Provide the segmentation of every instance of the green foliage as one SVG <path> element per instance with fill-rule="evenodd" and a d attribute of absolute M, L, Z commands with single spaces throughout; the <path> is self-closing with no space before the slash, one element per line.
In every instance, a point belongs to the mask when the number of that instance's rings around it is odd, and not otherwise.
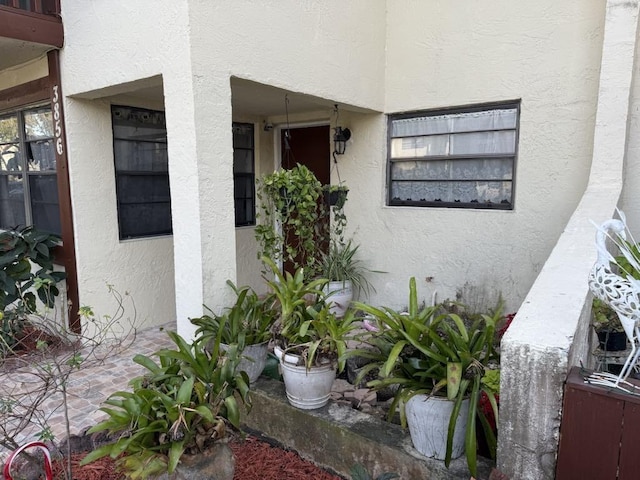
<path fill-rule="evenodd" d="M 609 305 L 597 298 L 594 298 L 592 304 L 592 309 L 593 319 L 592 323 L 596 331 L 623 332 L 624 330 L 620 321 L 616 313 Z"/>
<path fill-rule="evenodd" d="M 364 266 L 361 260 L 356 256 L 359 246 L 350 239 L 345 243 L 340 243 L 334 240 L 331 241 L 328 252 L 322 255 L 321 260 L 321 274 L 331 281 L 351 281 L 353 288 L 357 291 L 363 290 L 367 295 L 374 288 L 365 276 L 371 271 Z"/>
<path fill-rule="evenodd" d="M 400 478 L 398 474 L 389 472 L 383 473 L 374 479 L 372 475 L 360 464 L 355 464 L 351 469 L 350 473 L 353 480 L 391 480 L 396 478 Z"/>
<path fill-rule="evenodd" d="M 105 406 L 100 409 L 109 416 L 106 420 L 93 427 L 89 432 L 107 431 L 114 435 L 115 441 L 92 452 L 83 459 L 82 464 L 86 464 L 107 455 L 114 459 L 125 454 L 118 462 L 130 478 L 145 478 L 165 472 L 173 473 L 183 453 L 193 454 L 203 450 L 214 441 L 224 437 L 227 422 L 236 428 L 240 427 L 239 402 L 250 406 L 248 377 L 245 372 L 234 373 L 240 356 L 236 346 L 232 346 L 226 353 L 220 350 L 221 330 L 208 352 L 201 338 L 191 345 L 174 332 L 168 332 L 177 349 L 164 349 L 157 352 L 158 362 L 144 355 L 136 355 L 133 360 L 148 371 L 145 375 L 132 380 L 132 392 L 120 391 L 113 393 L 105 402 Z"/>
<path fill-rule="evenodd" d="M 640 260 L 640 245 L 627 241 L 625 242 L 630 258 L 626 258 L 623 254 L 615 257 L 615 263 L 619 266 L 620 272 L 625 278 L 630 277 L 640 280 L 640 271 L 633 264 L 637 265 Z"/>
<path fill-rule="evenodd" d="M 340 244 L 344 244 L 344 234 L 347 223 L 347 218 L 344 212 L 344 207 L 347 200 L 347 196 L 349 189 L 343 185 L 324 185 L 323 189 L 325 196 L 325 206 L 329 207 L 332 214 L 332 225 L 331 236 L 332 240 Z M 335 199 L 335 203 L 331 206 L 331 199 Z"/>
<path fill-rule="evenodd" d="M 59 240 L 57 236 L 38 231 L 33 227 L 26 227 L 19 230 L 0 231 L 0 309 L 0 356 L 4 356 L 15 348 L 28 315 L 36 313 L 37 307 L 37 297 L 47 307 L 52 307 L 59 292 L 56 284 L 65 278 L 65 272 L 53 272 L 53 248 Z M 34 266 L 40 267 L 35 271 Z"/>
<path fill-rule="evenodd" d="M 208 342 L 214 339 L 221 330 L 221 342 L 228 344 L 237 344 L 241 352 L 248 345 L 263 343 L 271 338 L 271 328 L 276 318 L 277 311 L 274 304 L 274 295 L 258 296 L 249 286 L 237 287 L 230 281 L 226 282 L 233 289 L 236 295 L 236 302 L 221 315 L 217 315 L 207 308 L 211 314 L 197 318 L 191 319 L 191 323 L 199 327 L 196 331 L 196 336 L 202 337 L 204 341 Z"/>
<path fill-rule="evenodd" d="M 343 370 L 345 361 L 344 356 L 347 349 L 347 341 L 357 326 L 353 311 L 340 320 L 330 311 L 328 305 L 323 302 L 322 288 L 327 283 L 326 279 L 317 279 L 306 282 L 303 270 L 299 268 L 293 275 L 287 272 L 283 275 L 271 259 L 263 257 L 263 261 L 270 269 L 275 279 L 267 282 L 280 306 L 280 315 L 274 327 L 277 342 L 287 351 L 299 355 L 305 359 L 305 364 L 308 369 L 315 364 L 320 364 L 322 359 L 337 360 L 339 371 Z"/>
<path fill-rule="evenodd" d="M 36 312 L 36 295 L 48 307 L 52 307 L 59 292 L 56 284 L 65 278 L 65 272 L 53 272 L 54 264 L 53 248 L 59 241 L 59 237 L 48 233 L 38 231 L 32 225 L 18 230 L 4 231 L 0 233 L 0 307 L 4 310 L 9 305 L 20 300 L 27 314 Z M 39 266 L 38 270 L 32 273 L 32 265 Z M 34 287 L 36 294 L 29 290 Z"/>
<path fill-rule="evenodd" d="M 482 381 L 487 363 L 498 361 L 498 355 L 494 348 L 495 326 L 502 316 L 499 309 L 491 315 L 482 314 L 471 318 L 470 325 L 458 314 L 452 313 L 446 304 L 419 308 L 415 278 L 410 279 L 409 312 L 397 312 L 389 308 L 377 308 L 357 302 L 354 307 L 370 315 L 378 324 L 378 332 L 372 333 L 369 342 L 377 348 L 373 350 L 361 349 L 346 354 L 368 357 L 373 361 L 360 371 L 357 382 L 374 369 L 379 371 L 379 378 L 368 384 L 377 389 L 397 384 L 397 392 L 390 408 L 389 417 L 399 408 L 402 426 L 407 426 L 404 405 L 415 394 L 446 394 L 447 398 L 455 402 L 449 425 L 445 464 L 450 465 L 453 436 L 457 417 L 464 399 L 469 397 L 470 403 L 465 442 L 468 466 L 472 474 L 476 475 L 476 442 L 475 419 L 478 414 L 482 424 L 488 426 L 483 414 L 478 408 L 479 395 L 483 390 L 488 397 L 497 419 L 497 405 L 493 388 Z M 484 428 L 490 448 L 495 453 L 496 437 L 490 428 Z"/>
<path fill-rule="evenodd" d="M 294 269 L 304 267 L 306 278 L 313 278 L 318 271 L 319 247 L 318 239 L 322 236 L 318 201 L 322 193 L 322 186 L 313 173 L 305 166 L 298 164 L 294 168 L 279 170 L 264 176 L 258 180 L 257 196 L 260 202 L 260 211 L 258 215 L 261 221 L 255 228 L 256 239 L 261 247 L 257 258 L 268 257 L 276 261 L 292 262 Z"/>

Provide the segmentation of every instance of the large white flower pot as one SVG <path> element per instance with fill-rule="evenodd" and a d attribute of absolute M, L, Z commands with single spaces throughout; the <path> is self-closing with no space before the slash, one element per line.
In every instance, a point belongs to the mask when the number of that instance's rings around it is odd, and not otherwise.
<path fill-rule="evenodd" d="M 444 460 L 446 456 L 446 451 L 448 428 L 450 418 L 455 402 L 442 397 L 419 394 L 412 397 L 406 404 L 407 421 L 413 445 L 417 451 L 426 456 Z M 464 441 L 470 400 L 466 399 L 462 402 L 454 433 L 452 453 L 452 459 L 459 457 L 464 453 Z"/>
<path fill-rule="evenodd" d="M 338 318 L 342 318 L 345 314 L 353 298 L 353 291 L 352 282 L 347 280 L 348 281 L 330 281 L 324 288 L 326 296 L 326 301 L 329 306 L 330 311 Z"/>
<path fill-rule="evenodd" d="M 268 342 L 263 342 L 263 343 L 246 346 L 241 354 L 241 359 L 236 368 L 236 371 L 245 371 L 249 377 L 250 383 L 254 383 L 258 379 L 265 367 L 268 354 Z M 226 344 L 221 344 L 221 348 L 224 350 L 228 348 Z"/>
<path fill-rule="evenodd" d="M 286 393 L 289 403 L 293 406 L 300 409 L 307 410 L 320 408 L 328 403 L 332 386 L 336 376 L 336 365 L 332 363 L 308 369 L 303 365 L 296 365 L 301 362 L 298 356 L 286 354 L 283 359 L 282 351 L 275 349 L 274 352 L 280 360 L 280 366 L 285 386 Z"/>

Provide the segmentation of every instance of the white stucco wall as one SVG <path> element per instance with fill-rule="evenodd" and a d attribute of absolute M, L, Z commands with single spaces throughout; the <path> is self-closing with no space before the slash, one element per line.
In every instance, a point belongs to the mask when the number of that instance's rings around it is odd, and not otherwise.
<path fill-rule="evenodd" d="M 588 187 L 503 340 L 501 346 L 501 408 L 499 428 L 498 467 L 511 478 L 538 480 L 554 478 L 565 381 L 570 367 L 583 364 L 587 367 L 594 365 L 589 345 L 591 298 L 586 280 L 596 258 L 595 229 L 590 222 L 600 223 L 614 216 L 621 194 L 627 140 L 633 137 L 633 130 L 628 130 L 628 120 L 632 107 L 630 100 L 637 62 L 638 14 L 639 0 L 608 0 L 598 96 L 598 105 L 593 144 L 593 153 Z M 637 198 L 633 203 L 637 209 Z"/>
<path fill-rule="evenodd" d="M 351 150 L 369 174 L 366 195 L 351 197 L 349 209 L 357 213 L 357 223 L 368 252 L 384 252 L 382 264 L 375 267 L 389 271 L 378 291 L 380 298 L 391 296 L 399 302 L 405 302 L 407 277 L 414 274 L 422 283 L 422 289 L 428 292 L 437 291 L 439 298 L 451 297 L 467 283 L 485 289 L 489 298 L 501 290 L 510 311 L 517 309 L 531 286 L 586 186 L 591 153 L 604 15 L 604 0 L 513 2 L 509 0 L 465 2 L 464 9 L 454 2 L 395 1 L 388 1 L 385 112 L 390 113 L 423 109 L 522 99 L 515 183 L 515 207 L 513 211 L 496 211 L 434 208 L 384 207 L 384 168 L 386 145 L 381 142 L 385 126 L 380 121 L 373 138 L 367 137 L 377 146 L 363 145 L 363 154 Z M 354 145 L 360 145 L 361 128 L 354 126 Z M 346 180 L 356 182 L 358 177 L 349 175 Z M 400 297 L 393 292 L 400 285 Z M 428 284 L 424 277 L 434 277 Z"/>
<path fill-rule="evenodd" d="M 199 170 L 202 185 L 218 182 L 219 188 L 201 192 L 201 201 L 219 206 L 218 216 L 202 217 L 202 232 L 213 232 L 207 242 L 203 242 L 203 273 L 212 275 L 205 283 L 204 299 L 216 309 L 222 308 L 225 298 L 222 294 L 226 278 L 234 278 L 236 272 L 219 266 L 219 253 L 237 256 L 238 280 L 244 279 L 260 292 L 262 284 L 256 274 L 254 256 L 248 261 L 256 247 L 251 229 L 233 230 L 233 219 L 225 216 L 232 206 L 231 149 L 229 77 L 234 76 L 307 94 L 362 106 L 382 106 L 384 55 L 384 3 L 360 1 L 346 3 L 337 1 L 300 3 L 293 1 L 280 2 L 261 7 L 254 2 L 246 1 L 190 2 L 191 55 L 197 88 L 203 88 L 203 96 L 196 99 L 195 106 L 202 123 L 198 123 L 198 130 L 206 130 L 207 134 L 198 137 L 198 146 L 213 157 L 212 170 Z M 257 174 L 273 169 L 273 143 L 267 140 L 258 163 Z M 228 231 L 235 231 L 237 250 L 231 250 L 224 237 Z"/>
<path fill-rule="evenodd" d="M 61 58 L 61 66 L 66 115 L 69 167 L 74 220 L 80 303 L 92 305 L 97 314 L 113 314 L 114 303 L 106 291 L 107 282 L 122 292 L 128 291 L 136 303 L 139 324 L 146 326 L 176 322 L 176 301 L 186 306 L 184 317 L 201 313 L 202 299 L 198 195 L 194 122 L 185 3 L 165 1 L 115 2 L 87 2 L 70 0 L 62 3 L 66 36 Z M 173 177 L 171 186 L 174 229 L 178 235 L 119 242 L 118 234 L 111 124 L 109 103 L 128 95 L 142 103 L 166 110 L 170 172 Z M 155 87 L 150 98 L 136 89 Z M 181 261 L 174 271 L 174 251 L 179 251 Z M 176 300 L 174 284 L 180 285 L 183 296 Z"/>
<path fill-rule="evenodd" d="M 640 241 L 640 198 L 638 194 L 640 191 L 640 75 L 636 74 L 633 79 L 630 100 L 629 134 L 625 159 L 625 166 L 623 178 L 623 191 L 620 206 L 627 218 L 628 225 L 634 236 L 636 241 Z M 636 51 L 635 69 L 636 73 L 640 64 L 640 60 Z M 638 39 L 635 44 L 638 45 Z"/>
<path fill-rule="evenodd" d="M 203 302 L 216 311 L 226 305 L 230 295 L 224 281 L 236 278 L 236 245 L 244 256 L 251 248 L 249 231 L 236 231 L 233 219 L 233 199 L 230 77 L 234 75 L 318 96 L 359 105 L 383 107 L 383 88 L 385 3 L 381 2 L 310 2 L 303 5 L 293 1 L 281 2 L 259 9 L 252 1 L 186 1 L 90 2 L 67 0 L 62 9 L 67 33 L 62 58 L 64 93 L 75 100 L 67 100 L 71 182 L 74 207 L 81 301 L 93 299 L 87 293 L 97 291 L 100 265 L 95 260 L 94 225 L 115 216 L 115 202 L 84 205 L 94 191 L 86 183 L 85 159 L 94 157 L 98 147 L 111 151 L 105 126 L 101 132 L 86 127 L 87 123 L 107 121 L 97 99 L 124 93 L 135 95 L 135 90 L 145 86 L 141 79 L 161 77 L 167 122 L 173 217 L 173 246 L 161 240 L 140 240 L 136 248 L 111 237 L 100 243 L 106 252 L 115 252 L 106 276 L 126 277 L 132 285 L 143 284 L 151 275 L 162 285 L 161 292 L 172 290 L 169 257 L 174 256 L 175 306 L 179 331 L 188 337 L 193 331 L 186 318 L 201 314 Z M 141 308 L 153 319 L 171 315 L 171 308 L 163 308 L 145 294 Z M 149 254 L 134 272 L 129 268 L 138 248 Z M 104 170 L 104 189 L 112 188 L 111 171 Z M 103 228 L 118 231 L 109 222 Z"/>
<path fill-rule="evenodd" d="M 386 207 L 386 118 L 381 114 L 342 113 L 341 121 L 354 132 L 347 154 L 339 159 L 342 178 L 352 189 L 347 206 L 351 230 L 362 245 L 361 252 L 371 267 L 388 273 L 372 276 L 377 292 L 370 301 L 402 307 L 406 302 L 408 277 L 417 276 L 425 296 L 452 297 L 462 288 L 493 300 L 500 291 L 506 299 L 508 311 L 518 308 L 586 186 L 591 149 L 605 0 L 542 1 L 517 6 L 508 1 L 468 3 L 464 11 L 446 2 L 377 1 L 281 2 L 258 9 L 254 1 L 115 2 L 85 2 L 69 0 L 62 6 L 68 33 L 62 60 L 66 95 L 94 98 L 115 94 L 113 87 L 161 75 L 167 116 L 174 228 L 173 249 L 165 244 L 154 257 L 175 257 L 176 310 L 179 321 L 200 313 L 202 302 L 218 310 L 229 300 L 226 278 L 254 281 L 245 273 L 251 271 L 252 230 L 236 230 L 233 224 L 230 76 L 235 76 L 347 104 L 388 113 L 501 100 L 522 99 L 514 211 Z M 86 147 L 70 148 L 71 172 L 91 150 L 88 137 Z M 91 240 L 82 227 L 77 235 L 79 256 Z M 135 249 L 121 246 L 123 268 Z M 142 281 L 150 271 L 142 270 L 132 275 Z M 96 209 L 86 217 L 102 218 L 102 210 Z M 93 269 L 78 265 L 82 276 Z M 161 242 L 145 241 L 155 250 Z M 72 189 L 82 189 L 75 178 Z"/>

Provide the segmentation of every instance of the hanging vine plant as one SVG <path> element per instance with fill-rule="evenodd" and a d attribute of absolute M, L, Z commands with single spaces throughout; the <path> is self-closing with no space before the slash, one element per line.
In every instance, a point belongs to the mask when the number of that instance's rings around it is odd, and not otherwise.
<path fill-rule="evenodd" d="M 294 269 L 304 267 L 305 278 L 313 278 L 319 271 L 320 248 L 318 240 L 320 234 L 319 229 L 321 224 L 319 220 L 321 213 L 318 206 L 318 200 L 322 193 L 322 185 L 307 167 L 298 164 L 290 169 L 282 169 L 266 175 L 257 180 L 257 196 L 260 203 L 260 209 L 257 216 L 260 221 L 255 230 L 255 235 L 260 247 L 258 257 L 266 256 L 275 261 L 292 262 Z"/>

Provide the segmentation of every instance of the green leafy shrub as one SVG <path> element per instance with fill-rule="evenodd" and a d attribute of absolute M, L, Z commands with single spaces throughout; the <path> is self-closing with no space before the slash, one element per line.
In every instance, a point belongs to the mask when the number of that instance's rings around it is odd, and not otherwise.
<path fill-rule="evenodd" d="M 11 353 L 15 347 L 27 322 L 28 315 L 37 313 L 37 298 L 48 308 L 52 308 L 59 293 L 57 284 L 66 277 L 66 273 L 54 271 L 54 260 L 53 249 L 60 240 L 58 236 L 39 231 L 30 226 L 17 230 L 0 231 L 0 309 L 0 355 L 4 356 Z"/>
<path fill-rule="evenodd" d="M 483 382 L 487 365 L 498 362 L 499 356 L 494 348 L 495 324 L 503 317 L 499 308 L 491 314 L 474 315 L 466 322 L 447 305 L 419 306 L 415 278 L 411 278 L 408 312 L 398 312 L 387 307 L 377 308 L 358 302 L 353 306 L 371 316 L 377 324 L 379 331 L 371 333 L 368 342 L 376 348 L 355 350 L 346 355 L 362 356 L 373 360 L 359 372 L 356 384 L 374 369 L 378 371 L 379 378 L 367 384 L 377 389 L 397 385 L 397 390 L 389 412 L 390 420 L 398 409 L 402 425 L 406 426 L 404 407 L 409 399 L 416 394 L 443 395 L 455 402 L 448 428 L 447 450 L 445 464 L 450 465 L 454 429 L 463 400 L 469 397 L 469 409 L 465 442 L 467 461 L 471 473 L 475 475 L 477 462 L 476 416 L 480 419 L 491 453 L 495 456 L 496 438 L 484 414 L 478 407 L 481 391 L 485 394 L 497 418 L 497 405 L 491 379 Z"/>
<path fill-rule="evenodd" d="M 36 295 L 48 307 L 52 307 L 59 292 L 56 284 L 66 277 L 65 272 L 55 272 L 53 249 L 60 240 L 58 236 L 36 230 L 33 226 L 29 226 L 18 230 L 11 230 L 0 232 L 0 306 L 3 310 L 8 306 L 19 300 L 23 302 L 25 309 L 28 313 L 36 313 Z M 39 270 L 31 271 L 34 265 L 39 266 Z M 34 288 L 36 293 L 30 290 Z"/>
<path fill-rule="evenodd" d="M 217 315 L 209 309 L 210 315 L 204 315 L 198 318 L 191 319 L 191 323 L 197 326 L 196 335 L 207 342 L 213 340 L 221 331 L 221 342 L 228 344 L 237 344 L 241 351 L 248 345 L 253 345 L 262 343 L 271 339 L 271 328 L 276 318 L 277 312 L 275 305 L 275 299 L 273 295 L 260 296 L 248 286 L 237 287 L 230 281 L 226 283 L 233 289 L 236 295 L 236 301 L 232 306 L 225 310 L 223 314 Z"/>
<path fill-rule="evenodd" d="M 201 338 L 190 345 L 175 332 L 168 332 L 177 349 L 164 349 L 157 352 L 158 363 L 145 355 L 135 355 L 134 361 L 148 370 L 145 375 L 132 380 L 133 392 L 119 391 L 109 396 L 101 410 L 108 415 L 108 419 L 91 428 L 89 433 L 107 431 L 114 435 L 115 441 L 92 452 L 83 459 L 82 465 L 107 455 L 117 460 L 120 467 L 132 478 L 145 478 L 165 472 L 173 473 L 183 453 L 194 454 L 207 448 L 211 443 L 224 437 L 228 423 L 234 428 L 240 428 L 239 404 L 244 404 L 250 407 L 249 380 L 245 372 L 234 373 L 240 357 L 236 345 L 225 352 L 220 351 L 220 331 L 208 353 Z"/>

